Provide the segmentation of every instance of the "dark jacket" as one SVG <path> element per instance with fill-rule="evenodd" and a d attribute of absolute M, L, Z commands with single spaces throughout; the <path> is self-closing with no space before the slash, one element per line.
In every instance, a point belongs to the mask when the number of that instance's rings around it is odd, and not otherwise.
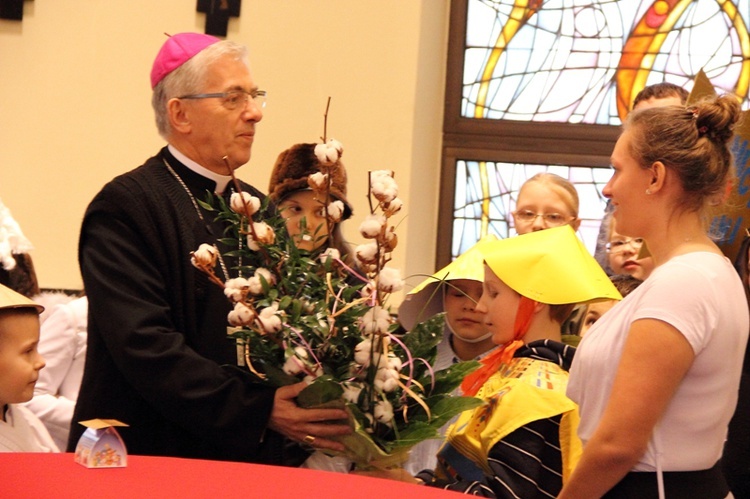
<path fill-rule="evenodd" d="M 79 245 L 79 258 L 84 285 L 89 297 L 88 346 L 85 370 L 67 448 L 72 452 L 84 428 L 75 422 L 95 418 L 115 418 L 130 426 L 119 429 L 130 454 L 139 454 L 274 463 L 282 462 L 280 436 L 266 430 L 276 390 L 255 383 L 245 370 L 237 367 L 235 344 L 226 337 L 229 304 L 220 288 L 190 264 L 190 255 L 202 242 L 214 244 L 224 228 L 205 210 L 201 221 L 186 190 L 163 164 L 167 160 L 198 200 L 203 200 L 216 184 L 181 165 L 165 148 L 139 168 L 118 177 L 105 186 L 90 204 L 84 216 Z M 262 198 L 263 194 L 245 183 L 243 189 Z"/>

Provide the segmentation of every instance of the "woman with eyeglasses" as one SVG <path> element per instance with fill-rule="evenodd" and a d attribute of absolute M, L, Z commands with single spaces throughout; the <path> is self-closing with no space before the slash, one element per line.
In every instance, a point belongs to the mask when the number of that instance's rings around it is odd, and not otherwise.
<path fill-rule="evenodd" d="M 697 103 L 690 108 L 671 106 L 635 111 L 628 116 L 611 158 L 614 174 L 602 192 L 611 200 L 618 231 L 630 237 L 643 237 L 656 264 L 651 276 L 595 323 L 582 340 L 572 366 L 567 393 L 579 406 L 581 418 L 578 430 L 584 449 L 574 473 L 559 495 L 560 499 L 606 497 L 671 498 L 698 497 L 707 499 L 728 497 L 729 489 L 721 471 L 720 460 L 729 422 L 737 404 L 739 383 L 750 322 L 743 285 L 734 267 L 708 235 L 707 212 L 722 194 L 732 176 L 733 159 L 728 144 L 742 112 L 737 98 L 724 95 Z"/>
<path fill-rule="evenodd" d="M 616 222 L 610 213 L 605 219 L 603 223 L 608 224 L 608 241 L 605 246 L 608 258 L 608 262 L 613 275 L 629 275 L 642 281 L 648 277 L 654 268 L 654 263 L 653 259 L 650 255 L 642 258 L 638 258 L 643 245 L 643 239 L 639 237 L 628 237 L 621 234 L 616 231 Z"/>
<path fill-rule="evenodd" d="M 516 210 L 512 214 L 516 231 L 519 235 L 554 227 L 570 224 L 574 230 L 578 229 L 580 222 L 578 218 L 579 202 L 578 194 L 573 184 L 564 178 L 552 173 L 539 173 L 526 180 L 519 190 L 516 205 Z"/>

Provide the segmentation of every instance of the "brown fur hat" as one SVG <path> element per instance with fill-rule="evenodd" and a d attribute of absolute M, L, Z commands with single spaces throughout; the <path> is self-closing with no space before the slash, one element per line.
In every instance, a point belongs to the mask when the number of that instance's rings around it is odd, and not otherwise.
<path fill-rule="evenodd" d="M 322 165 L 316 156 L 314 151 L 317 144 L 313 143 L 301 143 L 293 146 L 279 154 L 271 175 L 269 186 L 269 196 L 273 202 L 277 204 L 287 196 L 295 191 L 309 189 L 308 182 L 308 176 L 321 171 L 328 172 L 331 176 L 330 194 L 334 198 L 343 202 L 345 207 L 342 221 L 352 216 L 353 208 L 346 199 L 347 185 L 347 177 L 345 167 L 340 160 L 332 166 L 325 167 L 321 170 Z"/>

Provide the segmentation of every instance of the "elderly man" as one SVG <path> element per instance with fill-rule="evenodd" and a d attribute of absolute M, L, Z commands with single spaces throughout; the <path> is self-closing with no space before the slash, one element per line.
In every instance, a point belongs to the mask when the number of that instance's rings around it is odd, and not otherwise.
<path fill-rule="evenodd" d="M 151 77 L 157 128 L 168 144 L 145 164 L 110 181 L 91 202 L 83 220 L 79 250 L 80 267 L 90 306 L 86 365 L 67 449 L 72 452 L 84 428 L 75 422 L 95 418 L 113 418 L 130 425 L 120 431 L 130 453 L 296 465 L 305 457 L 298 446 L 284 445 L 282 435 L 294 442 L 305 442 L 317 448 L 344 449 L 330 437 L 349 433 L 348 425 L 329 423 L 346 418 L 344 411 L 301 409 L 294 400 L 304 384 L 275 389 L 255 383 L 244 369 L 237 368 L 236 348 L 226 335 L 228 303 L 221 290 L 190 264 L 190 252 L 205 242 L 219 247 L 223 226 L 197 203 L 210 191 L 224 196 L 231 192 L 229 168 L 235 169 L 249 161 L 265 93 L 258 89 L 249 69 L 246 47 L 202 34 L 183 33 L 168 37 L 154 61 Z M 219 271 L 229 275 L 236 262 L 222 256 Z M 262 196 L 254 187 L 243 183 L 243 191 Z"/>

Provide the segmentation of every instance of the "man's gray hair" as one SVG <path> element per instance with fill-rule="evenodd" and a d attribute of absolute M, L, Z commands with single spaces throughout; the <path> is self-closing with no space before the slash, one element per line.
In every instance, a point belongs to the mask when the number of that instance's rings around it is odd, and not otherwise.
<path fill-rule="evenodd" d="M 203 92 L 207 74 L 211 66 L 221 58 L 229 55 L 249 67 L 248 47 L 232 41 L 224 40 L 210 45 L 163 78 L 153 89 L 152 104 L 155 114 L 156 123 L 159 134 L 166 139 L 171 135 L 172 131 L 167 110 L 167 104 L 170 99 L 180 96 Z"/>

